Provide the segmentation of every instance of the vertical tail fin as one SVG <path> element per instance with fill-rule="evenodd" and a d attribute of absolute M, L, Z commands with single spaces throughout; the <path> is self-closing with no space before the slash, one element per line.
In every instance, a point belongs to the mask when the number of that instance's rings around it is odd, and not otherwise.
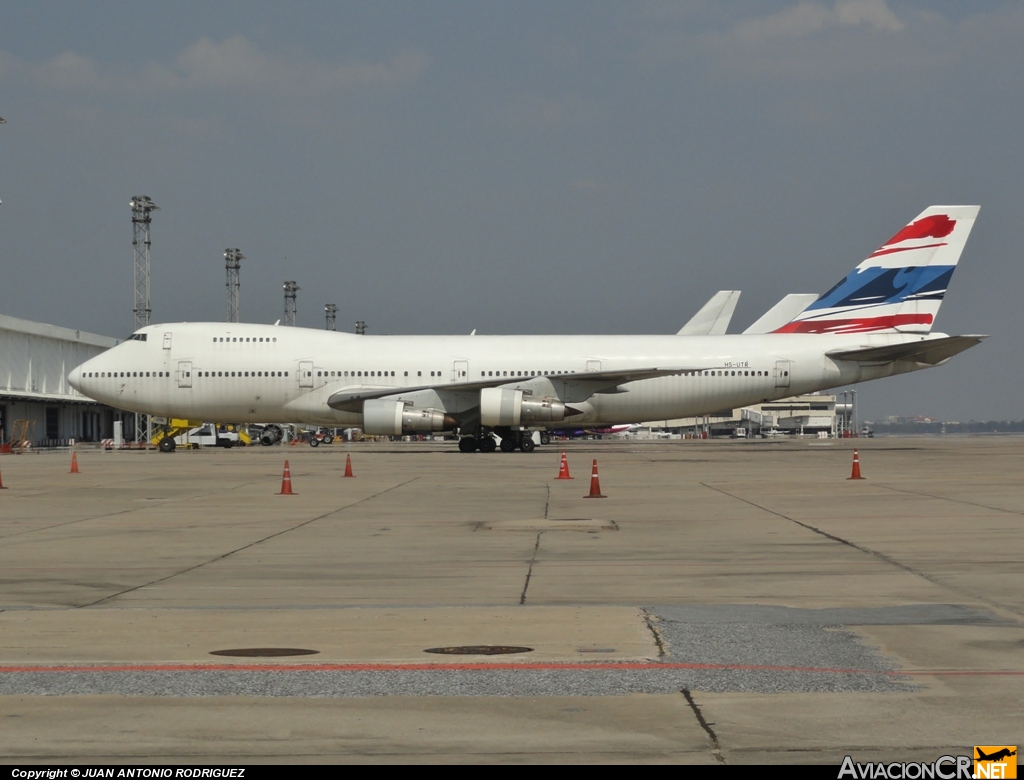
<path fill-rule="evenodd" d="M 979 206 L 931 206 L 897 233 L 831 289 L 822 295 L 795 318 L 775 331 L 779 333 L 924 332 L 930 331 L 951 277 L 978 213 Z"/>
<path fill-rule="evenodd" d="M 677 335 L 721 335 L 725 333 L 735 310 L 741 291 L 719 291 L 678 331 Z"/>

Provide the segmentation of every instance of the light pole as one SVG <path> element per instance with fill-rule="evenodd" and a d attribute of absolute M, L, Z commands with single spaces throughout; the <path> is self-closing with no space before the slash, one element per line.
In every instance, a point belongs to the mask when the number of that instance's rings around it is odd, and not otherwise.
<path fill-rule="evenodd" d="M 852 426 L 853 430 L 852 434 L 854 437 L 859 436 L 859 428 L 857 422 L 856 399 L 857 390 L 851 390 L 852 400 L 851 408 L 852 418 Z"/>

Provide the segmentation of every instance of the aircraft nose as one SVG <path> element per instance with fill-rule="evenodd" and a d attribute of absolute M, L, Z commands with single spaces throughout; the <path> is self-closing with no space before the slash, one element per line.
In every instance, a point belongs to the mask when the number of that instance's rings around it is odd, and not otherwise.
<path fill-rule="evenodd" d="M 70 385 L 77 390 L 81 392 L 81 367 L 77 367 L 68 374 L 68 380 Z"/>

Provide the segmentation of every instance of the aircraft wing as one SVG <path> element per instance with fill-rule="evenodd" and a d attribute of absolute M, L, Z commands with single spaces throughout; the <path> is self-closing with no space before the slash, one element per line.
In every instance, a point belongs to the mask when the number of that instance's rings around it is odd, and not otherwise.
<path fill-rule="evenodd" d="M 843 360 L 861 363 L 881 364 L 901 360 L 905 360 L 932 365 L 936 365 L 978 344 L 988 336 L 982 335 L 965 335 L 923 340 L 875 347 L 868 347 L 830 351 L 825 354 L 835 360 Z"/>
<path fill-rule="evenodd" d="M 539 377 L 577 384 L 586 384 L 593 394 L 623 383 L 679 374 L 709 367 L 687 367 L 626 369 L 562 374 L 541 375 L 530 377 L 490 377 L 478 381 L 429 384 L 409 387 L 357 386 L 344 388 L 332 394 L 327 401 L 328 407 L 343 411 L 359 411 L 363 401 L 410 394 L 425 390 L 457 392 L 473 391 L 485 388 L 524 383 Z"/>
<path fill-rule="evenodd" d="M 734 291 L 724 290 L 718 292 L 678 331 L 677 335 L 686 336 L 715 335 L 721 335 L 725 333 L 735 310 L 741 291 Z"/>

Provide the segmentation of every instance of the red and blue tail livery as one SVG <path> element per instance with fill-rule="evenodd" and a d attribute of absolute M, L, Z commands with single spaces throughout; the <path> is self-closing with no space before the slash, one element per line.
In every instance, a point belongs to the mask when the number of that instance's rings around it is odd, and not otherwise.
<path fill-rule="evenodd" d="M 933 323 L 956 265 L 978 213 L 979 206 L 931 206 L 899 231 L 844 278 L 791 321 L 774 331 L 780 333 L 930 332 Z"/>

